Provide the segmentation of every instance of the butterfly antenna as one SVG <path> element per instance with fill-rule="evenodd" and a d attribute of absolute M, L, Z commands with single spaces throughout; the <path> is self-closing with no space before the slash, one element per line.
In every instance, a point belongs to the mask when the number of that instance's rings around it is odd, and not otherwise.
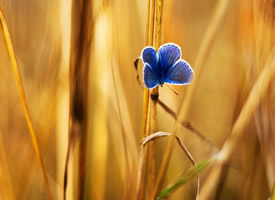
<path fill-rule="evenodd" d="M 178 93 L 166 84 L 165 84 L 167 87 L 177 95 L 180 95 Z"/>

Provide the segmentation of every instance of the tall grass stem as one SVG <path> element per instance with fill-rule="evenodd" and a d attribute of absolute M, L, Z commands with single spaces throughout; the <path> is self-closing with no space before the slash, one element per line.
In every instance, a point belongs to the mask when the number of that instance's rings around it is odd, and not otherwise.
<path fill-rule="evenodd" d="M 78 166 L 78 184 L 78 193 L 77 195 L 80 200 L 84 199 L 85 192 L 86 168 L 87 140 L 88 142 L 87 127 L 88 99 L 88 79 L 90 59 L 91 44 L 93 33 L 92 0 L 74 0 L 72 3 L 71 47 L 70 56 L 70 100 L 69 123 L 69 140 L 68 145 L 74 144 L 75 140 L 79 141 L 77 147 L 79 151 Z M 64 181 L 64 198 L 66 198 L 66 191 L 65 182 L 66 172 L 65 170 Z M 68 148 L 67 156 L 70 154 L 70 146 Z"/>
<path fill-rule="evenodd" d="M 194 65 L 195 73 L 196 78 L 199 78 L 202 68 L 212 47 L 218 31 L 223 23 L 225 17 L 228 9 L 228 6 L 231 0 L 220 0 L 218 2 L 211 20 L 205 35 L 196 60 Z M 158 175 L 156 184 L 154 192 L 154 195 L 156 195 L 159 189 L 165 175 L 168 165 L 173 149 L 174 137 L 171 137 L 167 145 L 163 161 L 162 161 L 159 174 Z M 172 133 L 175 135 L 180 121 L 186 117 L 188 108 L 190 106 L 195 89 L 196 85 L 196 79 L 189 87 L 187 91 L 186 98 L 185 96 L 183 107 L 182 104 L 183 100 L 179 107 L 179 111 L 183 110 L 183 112 L 178 118 L 175 123 Z"/>

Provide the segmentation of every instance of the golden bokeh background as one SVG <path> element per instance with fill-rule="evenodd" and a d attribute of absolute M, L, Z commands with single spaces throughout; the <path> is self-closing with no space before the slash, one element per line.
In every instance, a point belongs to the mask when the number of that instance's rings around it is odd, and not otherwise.
<path fill-rule="evenodd" d="M 195 72 L 194 91 L 184 119 L 189 122 L 209 140 L 213 143 L 214 148 L 184 127 L 178 128 L 177 133 L 197 162 L 205 160 L 222 148 L 230 136 L 232 129 L 240 114 L 252 89 L 263 70 L 268 67 L 268 56 L 272 58 L 275 41 L 275 14 L 274 0 L 223 0 L 168 0 L 164 2 L 163 12 L 162 43 L 173 42 L 181 46 L 183 58 L 190 63 Z M 91 2 L 91 31 L 90 52 L 86 55 L 89 60 L 87 122 L 87 139 L 85 199 L 132 199 L 130 188 L 135 186 L 142 134 L 143 108 L 143 91 L 136 79 L 136 73 L 133 63 L 140 54 L 145 45 L 147 0 L 96 0 Z M 70 78 L 69 73 L 72 24 L 77 23 L 77 19 L 72 17 L 73 5 L 71 1 L 27 0 L 16 1 L 0 0 L 0 5 L 5 15 L 21 74 L 28 104 L 39 147 L 48 177 L 51 191 L 54 199 L 63 199 L 63 178 L 68 141 Z M 249 120 L 243 131 L 243 135 L 230 159 L 225 171 L 219 180 L 218 186 L 207 199 L 239 200 L 253 200 L 268 199 L 271 195 L 275 177 L 275 99 L 274 81 L 270 81 L 267 89 Z M 39 166 L 36 159 L 4 40 L 1 35 L 0 40 L 0 128 L 0 199 L 17 200 L 47 199 L 45 187 Z M 163 189 L 180 177 L 192 164 L 176 144 L 161 188 Z M 159 98 L 174 111 L 181 114 L 180 105 L 185 103 L 185 96 L 189 86 L 171 86 L 180 95 L 176 95 L 166 86 L 159 88 Z M 79 158 L 78 149 L 74 147 L 69 164 L 67 199 L 77 199 L 78 162 Z M 221 20 L 221 24 L 216 31 L 198 77 L 195 64 L 210 26 L 213 20 Z M 168 199 L 195 199 L 196 179 L 193 178 L 173 193 Z M 172 132 L 175 120 L 158 105 L 157 110 L 158 131 Z M 158 171 L 164 155 L 168 138 L 156 139 L 157 148 L 156 153 Z M 201 171 L 201 191 L 207 188 L 211 173 L 211 167 Z M 223 18 L 218 19 L 213 18 L 216 8 L 227 1 Z M 137 72 L 142 76 L 142 61 Z M 260 97 L 261 88 L 258 88 Z"/>

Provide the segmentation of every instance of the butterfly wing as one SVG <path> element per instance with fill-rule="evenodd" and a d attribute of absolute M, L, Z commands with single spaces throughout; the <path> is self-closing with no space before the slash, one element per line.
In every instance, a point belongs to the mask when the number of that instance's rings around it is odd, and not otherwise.
<path fill-rule="evenodd" d="M 142 52 L 142 57 L 144 64 L 149 64 L 149 65 L 152 69 L 152 70 L 156 72 L 157 70 L 158 72 L 158 66 L 157 59 L 158 61 L 156 50 L 152 47 L 145 47 Z"/>
<path fill-rule="evenodd" d="M 181 55 L 181 51 L 179 46 L 175 44 L 171 43 L 166 43 L 168 44 L 165 44 L 160 47 L 158 52 L 159 56 L 159 61 L 163 71 L 166 72 L 180 59 Z"/>
<path fill-rule="evenodd" d="M 143 77 L 145 85 L 145 86 L 149 89 L 153 88 L 157 86 L 159 82 L 156 75 L 153 71 L 151 67 L 147 64 L 145 64 Z"/>
<path fill-rule="evenodd" d="M 178 61 L 167 71 L 165 82 L 169 83 L 170 84 L 175 84 L 182 85 L 187 84 L 191 82 L 194 75 L 194 73 L 192 69 L 188 63 L 182 59 Z"/>

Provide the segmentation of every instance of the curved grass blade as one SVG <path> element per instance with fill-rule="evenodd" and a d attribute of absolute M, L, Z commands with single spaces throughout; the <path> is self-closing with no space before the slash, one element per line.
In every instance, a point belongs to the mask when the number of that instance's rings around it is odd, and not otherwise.
<path fill-rule="evenodd" d="M 174 136 L 170 133 L 164 132 L 157 132 L 155 133 L 150 135 L 143 139 L 142 143 L 141 144 L 142 148 L 141 149 L 141 154 L 143 155 L 144 150 L 142 149 L 145 148 L 146 147 L 145 145 L 149 142 L 154 140 L 160 137 L 169 136 Z M 194 167 L 196 167 L 196 164 L 194 159 L 191 154 L 188 150 L 186 146 L 184 144 L 179 137 L 175 136 L 176 139 L 180 147 L 184 152 L 187 156 L 188 158 L 191 162 Z M 198 173 L 197 174 L 197 178 L 196 195 L 196 199 L 199 199 L 199 195 L 200 181 Z"/>
<path fill-rule="evenodd" d="M 0 20 L 1 28 L 4 38 L 5 44 L 7 48 L 9 57 L 11 62 L 12 68 L 18 89 L 20 97 L 24 112 L 25 117 L 28 127 L 36 157 L 40 167 L 42 173 L 45 186 L 48 197 L 48 199 L 52 200 L 52 196 L 46 172 L 43 161 L 41 157 L 35 132 L 33 128 L 33 127 L 27 103 L 25 94 L 21 77 L 19 69 L 15 55 L 9 33 L 8 28 L 2 9 L 0 7 Z"/>

